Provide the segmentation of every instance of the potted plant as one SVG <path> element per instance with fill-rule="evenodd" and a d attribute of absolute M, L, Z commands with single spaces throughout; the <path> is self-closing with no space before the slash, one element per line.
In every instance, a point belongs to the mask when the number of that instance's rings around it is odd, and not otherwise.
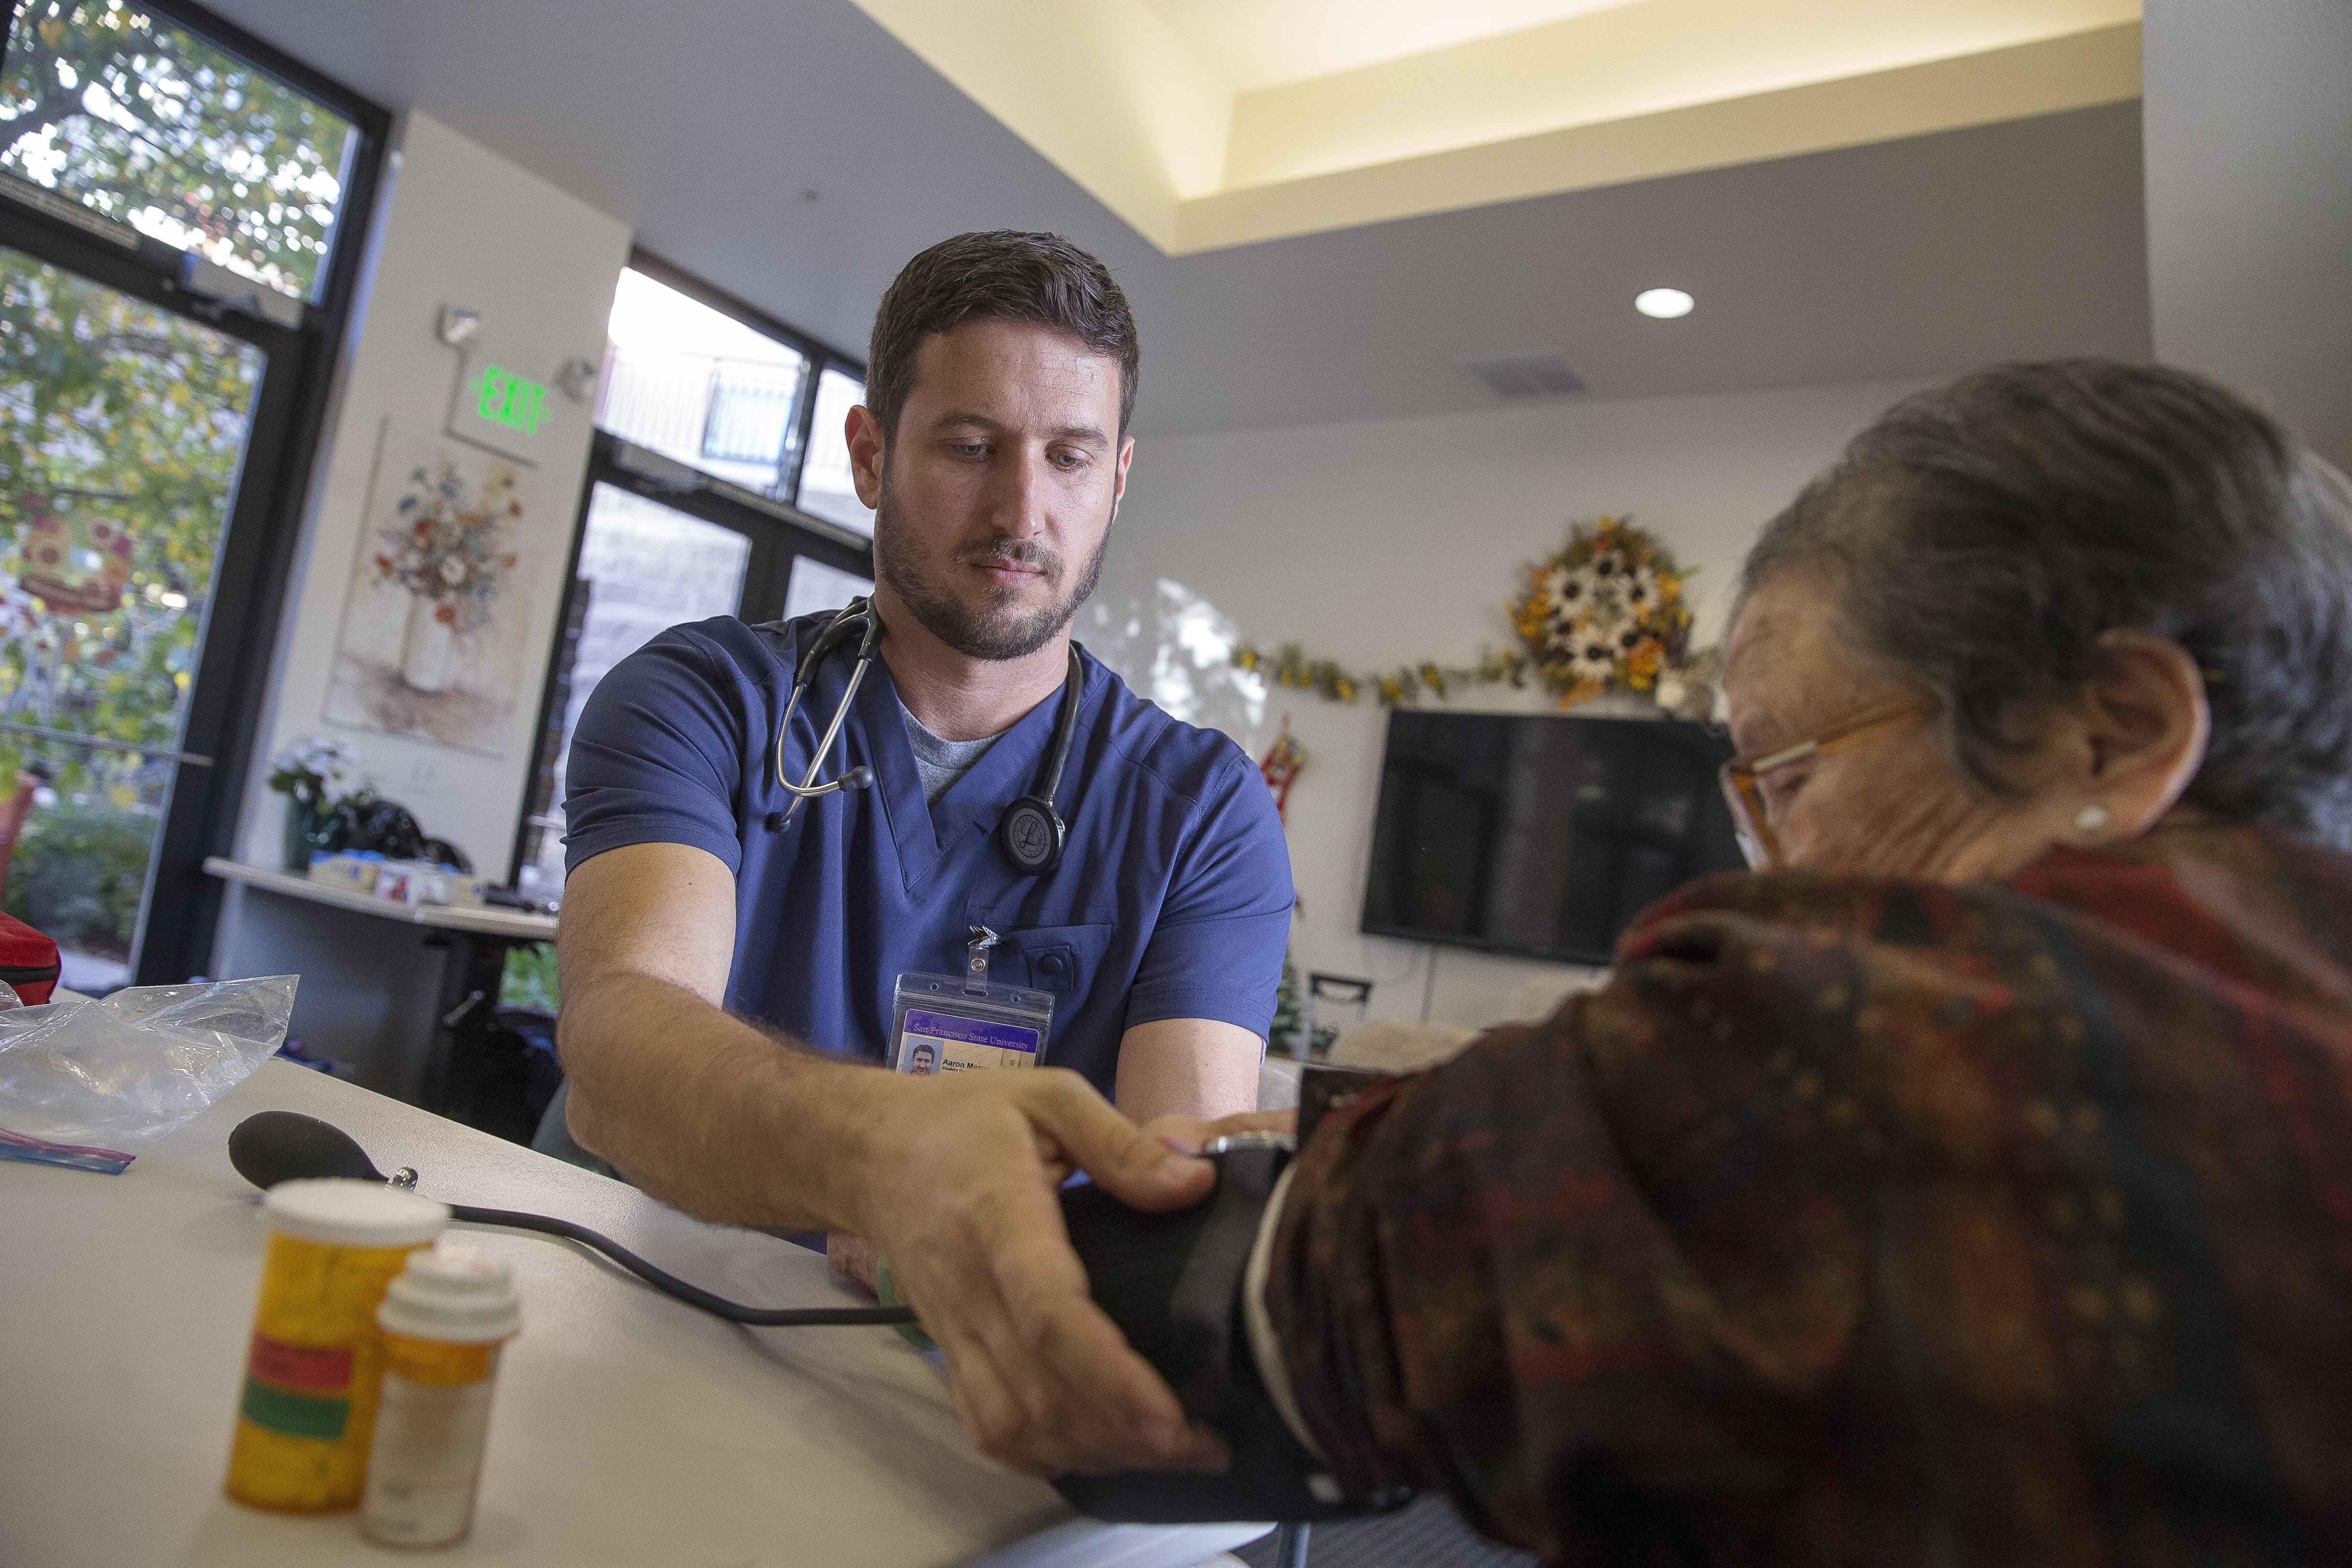
<path fill-rule="evenodd" d="M 357 752 L 345 742 L 314 734 L 284 749 L 273 761 L 268 786 L 288 796 L 283 862 L 289 872 L 307 873 L 313 854 L 339 847 L 344 819 L 339 808 L 363 791 Z"/>

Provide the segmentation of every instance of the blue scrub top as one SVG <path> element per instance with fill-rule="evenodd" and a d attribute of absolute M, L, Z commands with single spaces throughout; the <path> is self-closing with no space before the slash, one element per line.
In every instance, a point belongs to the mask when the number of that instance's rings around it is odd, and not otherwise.
<path fill-rule="evenodd" d="M 1078 728 L 1055 804 L 1069 829 L 1060 866 L 1042 878 L 1015 873 L 992 840 L 1001 809 L 1038 788 L 1060 701 L 1059 690 L 1024 717 L 929 807 L 886 663 L 873 661 L 821 781 L 866 764 L 875 784 L 810 800 L 781 832 L 767 825 L 790 801 L 774 778 L 775 728 L 790 694 L 799 647 L 832 619 L 831 613 L 753 627 L 729 616 L 670 629 L 617 665 L 596 687 L 576 728 L 567 772 L 568 866 L 630 843 L 675 842 L 709 850 L 736 875 L 738 935 L 725 1005 L 828 1051 L 877 1062 L 885 1059 L 896 977 L 905 970 L 960 974 L 971 925 L 987 924 L 1004 940 L 992 955 L 991 978 L 1054 994 L 1048 1063 L 1076 1068 L 1109 1097 L 1124 1030 L 1164 1018 L 1214 1018 L 1265 1035 L 1272 1020 L 1295 895 L 1280 820 L 1255 766 L 1228 737 L 1176 721 L 1086 655 Z M 850 677 L 855 645 L 827 653 L 793 720 L 784 766 L 796 784 Z"/>

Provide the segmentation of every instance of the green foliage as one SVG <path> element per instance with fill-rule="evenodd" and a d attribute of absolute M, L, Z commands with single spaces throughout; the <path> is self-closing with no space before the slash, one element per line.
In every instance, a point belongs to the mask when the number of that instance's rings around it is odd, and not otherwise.
<path fill-rule="evenodd" d="M 1287 1057 L 1296 1051 L 1306 1019 L 1302 979 L 1286 952 L 1277 989 L 1276 1015 L 1269 1034 L 1269 1052 Z M 1309 1057 L 1319 1061 L 1327 1053 L 1339 1030 L 1332 1025 L 1315 1026 L 1307 1041 Z"/>
<path fill-rule="evenodd" d="M 559 1011 L 560 999 L 555 949 L 553 943 L 539 943 L 509 949 L 501 978 L 499 1005 L 539 1009 L 551 1014 Z"/>
<path fill-rule="evenodd" d="M 1287 1055 L 1293 1053 L 1303 1021 L 1300 977 L 1294 963 L 1286 951 L 1277 988 L 1276 1007 L 1269 1038 L 1269 1049 L 1276 1054 Z"/>
<path fill-rule="evenodd" d="M 197 37 L 120 0 L 30 0 L 20 8 L 0 83 L 0 166 L 164 241 L 297 295 L 312 298 L 323 268 L 355 133 L 350 122 Z"/>
<path fill-rule="evenodd" d="M 257 350 L 15 252 L 0 251 L 0 718 L 159 749 L 176 749 L 212 574 L 263 361 Z M 51 510 L 100 515 L 130 535 L 130 582 L 112 613 L 58 611 L 26 592 L 12 571 L 36 496 Z M 45 769 L 62 804 L 143 821 L 140 866 L 171 779 L 170 765 L 134 752 L 109 752 L 0 731 L 0 788 L 11 787 L 20 767 Z M 119 914 L 102 945 L 127 951 L 135 924 L 139 877 L 131 878 L 129 902 L 92 897 Z"/>
<path fill-rule="evenodd" d="M 263 360 L 257 350 L 14 252 L 0 248 L 0 538 L 10 542 L 0 572 L 10 571 L 37 496 L 54 510 L 99 514 L 129 533 L 132 547 L 129 582 L 119 608 L 98 614 L 53 609 L 9 575 L 0 576 L 0 718 L 161 749 L 176 748 L 212 573 Z M 45 763 L 61 798 L 120 810 L 156 809 L 170 781 L 165 766 L 139 756 L 0 734 L 0 788 L 26 763 Z"/>
<path fill-rule="evenodd" d="M 63 943 L 118 958 L 128 957 L 142 890 L 153 823 L 147 814 L 91 805 L 63 805 L 33 814 L 16 847 L 6 887 L 5 910 Z"/>

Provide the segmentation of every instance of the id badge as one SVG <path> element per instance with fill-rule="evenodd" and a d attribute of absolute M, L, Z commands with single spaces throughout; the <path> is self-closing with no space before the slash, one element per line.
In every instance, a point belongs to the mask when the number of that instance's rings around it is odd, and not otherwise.
<path fill-rule="evenodd" d="M 896 1071 L 926 1076 L 989 1068 L 1035 1067 L 1049 1039 L 1053 998 L 1049 993 L 989 982 L 987 950 L 998 941 L 992 931 L 979 926 L 968 952 L 966 972 L 960 975 L 908 972 L 897 976 L 889 1065 Z"/>

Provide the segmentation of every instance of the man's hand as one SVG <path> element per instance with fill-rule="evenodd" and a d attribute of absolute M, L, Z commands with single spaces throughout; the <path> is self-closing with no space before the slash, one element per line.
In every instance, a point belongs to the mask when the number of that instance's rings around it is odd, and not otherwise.
<path fill-rule="evenodd" d="M 1187 1422 L 1172 1392 L 1096 1306 L 1063 1226 L 1056 1187 L 1077 1168 L 1131 1206 L 1165 1211 L 1202 1200 L 1213 1183 L 1211 1169 L 1144 1133 L 1068 1070 L 1040 1068 L 922 1079 L 876 1072 L 856 1074 L 854 1108 L 864 1127 L 850 1229 L 875 1241 L 889 1260 L 894 1284 L 946 1356 L 961 1415 L 981 1449 L 1028 1474 L 1122 1468 L 1220 1468 L 1229 1460 L 1222 1438 Z"/>
<path fill-rule="evenodd" d="M 560 946 L 565 1008 L 559 1024 L 573 1135 L 656 1196 L 708 1221 L 780 1230 L 823 1229 L 870 1239 L 889 1257 L 895 1284 L 946 1354 L 961 1414 L 982 1450 L 1025 1471 L 1222 1466 L 1226 1452 L 1214 1434 L 1189 1428 L 1174 1394 L 1096 1306 L 1062 1225 L 1056 1185 L 1078 1167 L 1138 1208 L 1173 1209 L 1205 1197 L 1213 1173 L 1144 1133 L 1073 1074 L 1055 1068 L 919 1078 L 833 1061 L 772 1038 L 719 1010 L 734 936 L 734 883 L 726 865 L 698 848 L 652 843 L 605 852 L 576 867 L 568 881 Z"/>

